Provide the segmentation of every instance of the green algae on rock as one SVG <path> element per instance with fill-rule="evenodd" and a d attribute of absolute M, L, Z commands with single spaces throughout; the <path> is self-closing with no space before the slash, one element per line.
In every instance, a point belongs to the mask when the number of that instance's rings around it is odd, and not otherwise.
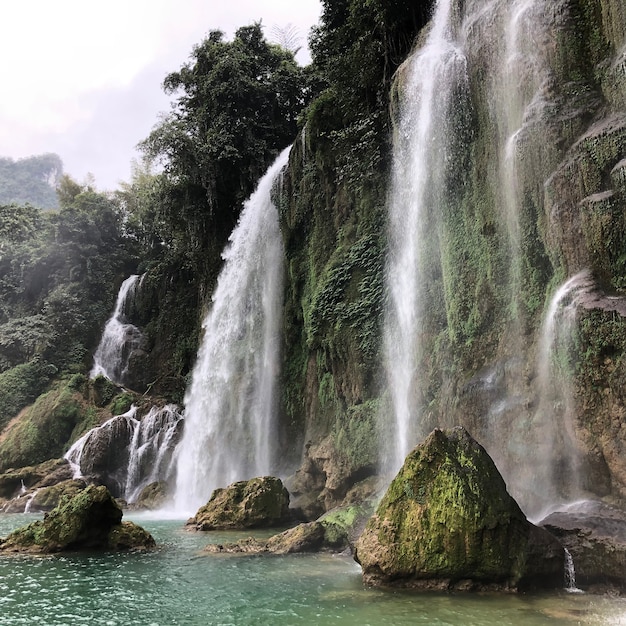
<path fill-rule="evenodd" d="M 105 486 L 90 486 L 75 496 L 63 501 L 41 521 L 37 521 L 15 531 L 0 541 L 0 551 L 11 552 L 46 553 L 87 550 L 114 550 L 145 549 L 155 547 L 155 542 L 151 535 L 135 524 L 128 522 L 122 522 L 122 511 Z"/>
<path fill-rule="evenodd" d="M 247 481 L 238 481 L 222 489 L 215 489 L 208 503 L 199 509 L 195 516 L 188 521 L 188 525 L 200 531 L 234 529 L 268 527 L 277 526 L 283 524 L 290 519 L 289 504 L 289 494 L 279 478 L 268 476 L 254 478 Z"/>
<path fill-rule="evenodd" d="M 518 505 L 508 493 L 504 481 L 486 451 L 461 427 L 449 431 L 435 430 L 409 454 L 356 545 L 355 559 L 362 565 L 364 580 L 371 584 L 443 589 L 497 589 L 514 590 L 538 587 L 557 587 L 563 585 L 564 549 L 552 535 L 528 522 Z"/>

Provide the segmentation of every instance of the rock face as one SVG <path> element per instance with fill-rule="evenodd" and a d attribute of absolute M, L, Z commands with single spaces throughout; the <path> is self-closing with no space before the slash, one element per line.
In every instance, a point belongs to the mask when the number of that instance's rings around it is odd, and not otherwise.
<path fill-rule="evenodd" d="M 6 539 L 0 540 L 0 551 L 14 552 L 51 553 L 66 551 L 91 550 L 113 550 L 144 549 L 154 547 L 155 543 L 150 534 L 133 523 L 122 521 L 122 511 L 105 486 L 90 486 L 74 497 L 65 501 L 44 517 L 43 521 L 37 521 L 13 532 Z"/>
<path fill-rule="evenodd" d="M 208 503 L 199 509 L 195 516 L 189 520 L 188 525 L 202 531 L 215 530 L 253 528 L 277 526 L 286 522 L 290 519 L 289 505 L 289 494 L 279 478 L 272 477 L 259 477 L 246 481 L 236 482 L 223 489 L 215 489 Z"/>
<path fill-rule="evenodd" d="M 626 513 L 599 502 L 583 501 L 563 511 L 552 513 L 540 523 L 559 539 L 572 556 L 575 570 L 576 586 L 584 589 L 599 590 L 616 589 L 623 593 L 626 589 Z"/>
<path fill-rule="evenodd" d="M 461 427 L 450 431 L 434 430 L 424 443 L 414 449 L 393 481 L 374 515 L 356 544 L 355 559 L 362 565 L 364 580 L 371 584 L 395 585 L 419 588 L 498 589 L 516 590 L 537 587 L 558 587 L 563 585 L 564 550 L 552 535 L 528 522 L 517 504 L 508 493 L 504 482 L 493 462 L 482 447 Z"/>

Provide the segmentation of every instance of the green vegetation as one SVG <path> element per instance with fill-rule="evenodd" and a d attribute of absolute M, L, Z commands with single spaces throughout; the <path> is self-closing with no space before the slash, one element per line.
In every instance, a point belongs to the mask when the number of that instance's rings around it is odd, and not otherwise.
<path fill-rule="evenodd" d="M 28 157 L 15 161 L 10 158 L 0 157 L 0 205 L 7 204 L 28 204 L 41 209 L 57 209 L 59 205 L 57 195 L 55 190 L 63 174 L 63 165 L 59 156 L 51 153 Z"/>

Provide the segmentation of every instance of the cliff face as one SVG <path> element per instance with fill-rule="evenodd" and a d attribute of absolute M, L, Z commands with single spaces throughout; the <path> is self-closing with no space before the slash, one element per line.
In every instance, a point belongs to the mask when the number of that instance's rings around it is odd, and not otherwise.
<path fill-rule="evenodd" d="M 429 209 L 424 218 L 428 226 L 420 275 L 426 285 L 414 398 L 413 438 L 420 439 L 434 426 L 464 425 L 489 450 L 516 496 L 531 510 L 537 508 L 525 497 L 529 482 L 548 474 L 549 488 L 572 497 L 583 492 L 619 498 L 626 496 L 626 469 L 623 462 L 626 365 L 626 108 L 626 10 L 620 0 L 570 0 L 518 3 L 469 0 L 453 4 L 449 25 L 466 61 L 466 81 L 455 89 L 447 119 L 442 201 Z M 281 223 L 286 243 L 287 269 L 283 411 L 292 452 L 304 454 L 293 488 L 319 497 L 316 505 L 327 508 L 343 498 L 349 486 L 373 472 L 379 463 L 379 438 L 391 438 L 389 388 L 383 366 L 387 202 L 390 165 L 384 144 L 378 143 L 382 158 L 371 164 L 360 158 L 358 142 L 342 152 L 341 137 L 320 125 L 324 102 L 320 99 L 292 153 L 281 202 Z M 405 106 L 410 60 L 397 72 L 393 111 L 397 124 Z M 570 303 L 568 318 L 577 318 L 568 334 L 562 313 Z M 578 282 L 559 292 L 566 280 L 579 274 Z"/>

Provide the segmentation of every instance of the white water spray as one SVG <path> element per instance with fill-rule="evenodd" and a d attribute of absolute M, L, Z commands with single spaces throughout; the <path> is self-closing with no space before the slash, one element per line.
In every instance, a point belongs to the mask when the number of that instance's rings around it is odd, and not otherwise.
<path fill-rule="evenodd" d="M 72 468 L 74 478 L 81 478 L 93 472 L 94 458 L 103 450 L 111 450 L 111 464 L 102 468 L 103 460 L 95 458 L 95 463 L 104 475 L 99 477 L 102 481 L 117 485 L 119 489 L 119 497 L 130 502 L 135 502 L 144 487 L 153 482 L 166 481 L 172 478 L 174 467 L 175 448 L 179 438 L 182 416 L 175 404 L 162 407 L 154 407 L 141 419 L 137 419 L 137 409 L 134 405 L 127 413 L 115 417 L 92 429 L 75 442 L 65 456 Z"/>
<path fill-rule="evenodd" d="M 190 386 L 185 397 L 185 430 L 178 452 L 175 508 L 180 511 L 193 511 L 206 502 L 214 489 L 235 481 L 271 472 L 274 466 L 275 385 L 278 368 L 283 270 L 283 249 L 277 211 L 271 199 L 272 188 L 288 159 L 290 149 L 285 149 L 259 182 L 257 189 L 246 203 L 223 257 L 225 261 L 213 298 L 213 304 L 203 323 L 204 334 Z"/>
<path fill-rule="evenodd" d="M 531 439 L 525 471 L 520 471 L 510 480 L 513 491 L 520 491 L 521 504 L 528 515 L 541 519 L 551 507 L 581 496 L 581 490 L 579 478 L 580 457 L 576 440 L 574 418 L 575 411 L 572 390 L 572 373 L 568 371 L 573 349 L 572 343 L 580 297 L 589 292 L 593 285 L 590 271 L 583 270 L 563 283 L 556 291 L 551 299 L 542 324 L 536 368 L 538 397 L 537 406 L 531 424 Z"/>
<path fill-rule="evenodd" d="M 113 314 L 106 323 L 101 340 L 94 355 L 94 364 L 90 374 L 90 379 L 102 375 L 119 384 L 123 384 L 124 378 L 128 374 L 129 358 L 132 353 L 140 344 L 143 338 L 141 331 L 126 319 L 125 312 L 128 300 L 133 296 L 136 289 L 141 280 L 141 275 L 132 275 L 121 284 Z"/>

